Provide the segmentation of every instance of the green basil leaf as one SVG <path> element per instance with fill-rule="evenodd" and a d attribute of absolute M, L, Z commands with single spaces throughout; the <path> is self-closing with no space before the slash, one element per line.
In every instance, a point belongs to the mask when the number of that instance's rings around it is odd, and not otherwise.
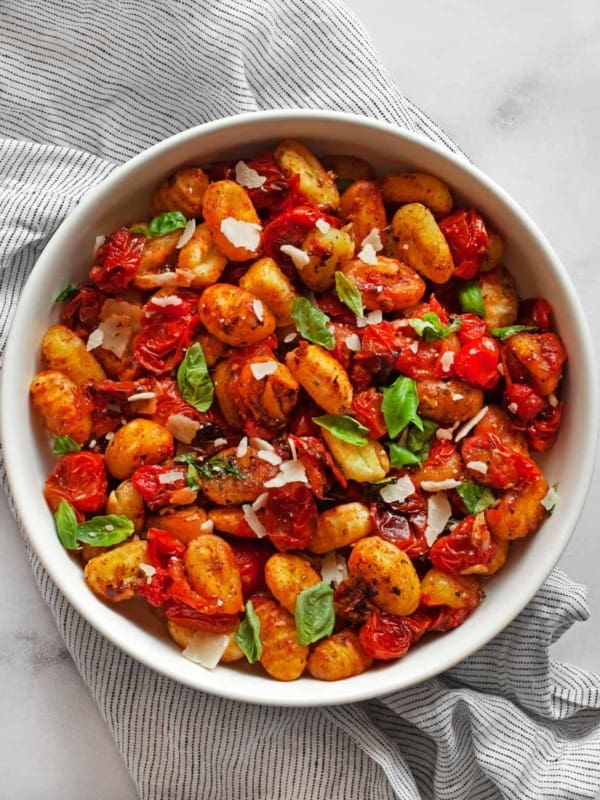
<path fill-rule="evenodd" d="M 70 281 L 58 292 L 54 299 L 54 302 L 60 302 L 69 300 L 76 294 L 78 290 L 78 286 Z"/>
<path fill-rule="evenodd" d="M 68 435 L 59 435 L 54 437 L 52 447 L 52 453 L 56 455 L 60 455 L 71 452 L 77 452 L 81 450 L 81 446 Z"/>
<path fill-rule="evenodd" d="M 494 504 L 496 500 L 494 495 L 489 488 L 481 485 L 467 482 L 462 482 L 456 489 L 464 504 L 470 514 L 476 514 L 484 510 Z"/>
<path fill-rule="evenodd" d="M 188 462 L 186 476 L 186 480 L 188 487 L 194 490 L 199 490 L 199 472 L 197 466 L 192 462 Z"/>
<path fill-rule="evenodd" d="M 326 325 L 331 319 L 306 298 L 301 297 L 294 301 L 292 308 L 291 316 L 298 330 L 302 337 L 311 342 L 322 346 L 329 350 L 333 350 L 335 346 L 335 340 L 333 335 Z"/>
<path fill-rule="evenodd" d="M 415 380 L 404 376 L 399 376 L 391 386 L 382 388 L 383 397 L 382 411 L 388 432 L 391 438 L 395 438 L 411 421 L 418 429 L 423 430 L 423 422 L 417 414 L 419 402 Z"/>
<path fill-rule="evenodd" d="M 358 317 L 364 318 L 364 309 L 362 299 L 360 292 L 354 283 L 349 280 L 341 271 L 335 271 L 335 291 L 338 298 L 345 305 Z"/>
<path fill-rule="evenodd" d="M 259 660 L 262 654 L 262 645 L 260 637 L 260 621 L 255 612 L 251 601 L 246 602 L 246 615 L 239 627 L 235 637 L 235 641 L 246 657 L 249 663 L 254 663 Z"/>
<path fill-rule="evenodd" d="M 461 308 L 464 313 L 473 313 L 481 317 L 486 316 L 481 289 L 475 281 L 468 281 L 462 283 L 458 291 L 458 298 Z"/>
<path fill-rule="evenodd" d="M 430 447 L 429 446 L 430 441 L 438 428 L 438 424 L 430 420 L 422 419 L 422 429 L 412 425 L 410 426 L 407 438 L 407 448 L 422 460 L 428 457 Z"/>
<path fill-rule="evenodd" d="M 408 449 L 394 442 L 389 442 L 389 453 L 390 463 L 393 468 L 400 468 L 404 466 L 420 466 L 421 462 L 420 458 Z"/>
<path fill-rule="evenodd" d="M 151 236 L 161 236 L 183 228 L 187 225 L 187 218 L 179 211 L 167 211 L 153 218 L 148 225 Z"/>
<path fill-rule="evenodd" d="M 348 187 L 352 185 L 355 181 L 353 179 L 345 178 L 339 178 L 339 177 L 335 179 L 335 181 L 339 194 L 343 194 Z"/>
<path fill-rule="evenodd" d="M 333 599 L 334 592 L 329 583 L 323 581 L 302 591 L 296 601 L 295 618 L 298 641 L 303 645 L 308 645 L 331 634 L 334 628 L 335 618 Z"/>
<path fill-rule="evenodd" d="M 179 389 L 185 401 L 201 412 L 208 410 L 213 403 L 214 387 L 210 376 L 202 346 L 197 342 L 188 348 L 177 372 L 177 381 Z"/>
<path fill-rule="evenodd" d="M 77 519 L 74 509 L 69 502 L 62 499 L 54 515 L 55 523 L 58 537 L 64 549 L 75 550 L 81 549 L 77 542 L 77 530 L 78 526 Z"/>
<path fill-rule="evenodd" d="M 357 446 L 362 446 L 367 444 L 369 431 L 366 427 L 351 417 L 344 415 L 339 415 L 328 414 L 313 418 L 313 422 L 329 431 L 337 438 L 341 440 Z"/>
<path fill-rule="evenodd" d="M 215 455 L 202 464 L 197 466 L 198 473 L 207 479 L 212 479 L 221 477 L 225 474 L 231 475 L 239 480 L 243 480 L 244 476 L 237 466 L 235 462 L 231 457 L 227 457 L 220 455 Z"/>
<path fill-rule="evenodd" d="M 429 342 L 441 339 L 445 339 L 452 333 L 460 329 L 462 322 L 460 319 L 453 321 L 447 326 L 442 323 L 437 313 L 433 312 L 427 312 L 420 318 L 414 318 L 408 320 L 411 326 L 420 337 Z"/>
<path fill-rule="evenodd" d="M 523 332 L 535 332 L 539 330 L 538 326 L 520 325 L 515 325 L 511 326 L 493 328 L 490 332 L 492 336 L 501 340 L 504 340 L 516 334 Z"/>
<path fill-rule="evenodd" d="M 130 519 L 122 515 L 111 514 L 113 515 L 97 516 L 89 520 L 78 525 L 77 532 L 77 539 L 82 542 L 95 546 L 110 546 L 121 543 L 132 535 L 134 531 L 134 524 Z"/>

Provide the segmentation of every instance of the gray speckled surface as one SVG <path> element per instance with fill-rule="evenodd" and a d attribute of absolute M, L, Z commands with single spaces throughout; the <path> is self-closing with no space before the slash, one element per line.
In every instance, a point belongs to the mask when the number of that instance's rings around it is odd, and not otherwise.
<path fill-rule="evenodd" d="M 400 88 L 450 133 L 474 162 L 514 196 L 543 229 L 567 267 L 581 297 L 592 332 L 600 337 L 600 273 L 596 262 L 600 132 L 600 6 L 596 0 L 505 0 L 501 5 L 474 4 L 465 0 L 432 0 L 404 5 L 383 0 L 350 0 L 349 4 L 365 23 Z M 81 681 L 56 632 L 50 613 L 40 598 L 27 564 L 24 547 L 4 498 L 0 496 L 0 521 L 2 536 L 0 627 L 4 636 L 0 656 L 0 748 L 2 768 L 1 797 L 23 800 L 69 800 L 73 798 L 130 800 L 137 794 L 91 697 Z M 555 646 L 555 657 L 598 671 L 600 667 L 600 587 L 596 579 L 600 550 L 597 521 L 600 516 L 600 473 L 597 467 L 586 508 L 560 566 L 574 579 L 588 585 L 592 620 L 573 629 Z"/>

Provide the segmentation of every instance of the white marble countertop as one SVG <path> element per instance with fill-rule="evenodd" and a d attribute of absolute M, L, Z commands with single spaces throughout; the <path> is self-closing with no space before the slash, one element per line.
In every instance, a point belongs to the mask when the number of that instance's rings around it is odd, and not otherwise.
<path fill-rule="evenodd" d="M 419 3 L 392 4 L 387 0 L 348 0 L 371 34 L 398 85 L 452 136 L 477 165 L 504 187 L 535 219 L 562 258 L 579 293 L 593 333 L 600 338 L 600 276 L 596 255 L 600 136 L 600 6 L 596 0 L 504 0 L 501 6 L 458 0 L 429 0 Z M 4 498 L 0 495 L 0 524 L 3 535 L 0 582 L 3 588 L 0 621 L 3 643 L 0 653 L 0 747 L 2 770 L 0 796 L 20 800 L 69 800 L 73 798 L 133 800 L 137 793 L 94 703 L 71 662 L 30 574 L 22 541 Z M 592 620 L 569 631 L 554 649 L 556 657 L 596 671 L 600 669 L 600 585 L 597 579 L 600 543 L 595 524 L 600 517 L 600 472 L 597 467 L 589 498 L 576 532 L 559 565 L 574 579 L 588 586 Z"/>

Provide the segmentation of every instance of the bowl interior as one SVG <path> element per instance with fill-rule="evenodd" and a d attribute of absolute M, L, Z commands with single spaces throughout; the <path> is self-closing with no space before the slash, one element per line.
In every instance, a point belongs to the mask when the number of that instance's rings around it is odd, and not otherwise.
<path fill-rule="evenodd" d="M 94 626 L 117 645 L 147 665 L 187 685 L 227 697 L 266 704 L 309 705 L 356 701 L 413 685 L 459 662 L 503 629 L 529 601 L 560 556 L 569 539 L 583 505 L 593 465 L 597 420 L 595 366 L 582 311 L 563 267 L 535 226 L 507 195 L 461 157 L 452 155 L 419 137 L 382 123 L 351 116 L 324 112 L 265 112 L 219 121 L 177 135 L 126 163 L 86 196 L 53 237 L 40 258 L 26 286 L 14 320 L 4 362 L 1 399 L 2 431 L 10 487 L 20 516 L 33 547 L 62 592 Z M 28 385 L 39 366 L 39 344 L 46 329 L 58 316 L 51 299 L 70 280 L 83 278 L 89 269 L 96 236 L 148 213 L 148 201 L 157 183 L 179 166 L 252 155 L 287 137 L 300 138 L 319 154 L 346 152 L 367 159 L 380 173 L 407 169 L 431 172 L 449 184 L 458 203 L 476 207 L 506 239 L 506 263 L 516 280 L 521 296 L 542 294 L 554 305 L 558 327 L 570 356 L 564 395 L 566 414 L 557 445 L 542 459 L 549 483 L 559 482 L 562 501 L 537 534 L 513 547 L 508 565 L 486 585 L 486 600 L 460 629 L 422 642 L 402 660 L 331 685 L 305 677 L 291 684 L 278 683 L 251 667 L 221 667 L 209 672 L 183 658 L 178 647 L 165 635 L 161 624 L 142 601 L 109 607 L 95 598 L 85 585 L 79 564 L 65 554 L 54 532 L 53 520 L 42 497 L 42 486 L 52 464 L 47 435 L 28 403 Z"/>

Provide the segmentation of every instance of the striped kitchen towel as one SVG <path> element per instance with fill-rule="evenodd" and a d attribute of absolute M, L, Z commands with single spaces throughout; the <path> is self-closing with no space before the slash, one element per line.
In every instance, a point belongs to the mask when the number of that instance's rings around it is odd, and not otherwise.
<path fill-rule="evenodd" d="M 144 800 L 250 800 L 431 798 L 477 800 L 501 798 L 593 798 L 600 786 L 600 678 L 550 659 L 548 648 L 573 622 L 587 619 L 584 590 L 557 571 L 509 628 L 465 662 L 440 677 L 394 695 L 350 706 L 304 709 L 260 707 L 217 698 L 183 687 L 134 661 L 101 637 L 69 606 L 31 552 L 31 567 L 74 661 L 92 693 Z M 0 341 L 3 345 L 22 285 L 49 236 L 86 190 L 124 160 L 169 135 L 210 119 L 279 106 L 336 109 L 373 116 L 425 135 L 455 150 L 453 142 L 395 88 L 358 21 L 338 0 L 94 0 L 4 0 L 0 5 L 0 193 L 2 213 L 0 248 Z"/>

